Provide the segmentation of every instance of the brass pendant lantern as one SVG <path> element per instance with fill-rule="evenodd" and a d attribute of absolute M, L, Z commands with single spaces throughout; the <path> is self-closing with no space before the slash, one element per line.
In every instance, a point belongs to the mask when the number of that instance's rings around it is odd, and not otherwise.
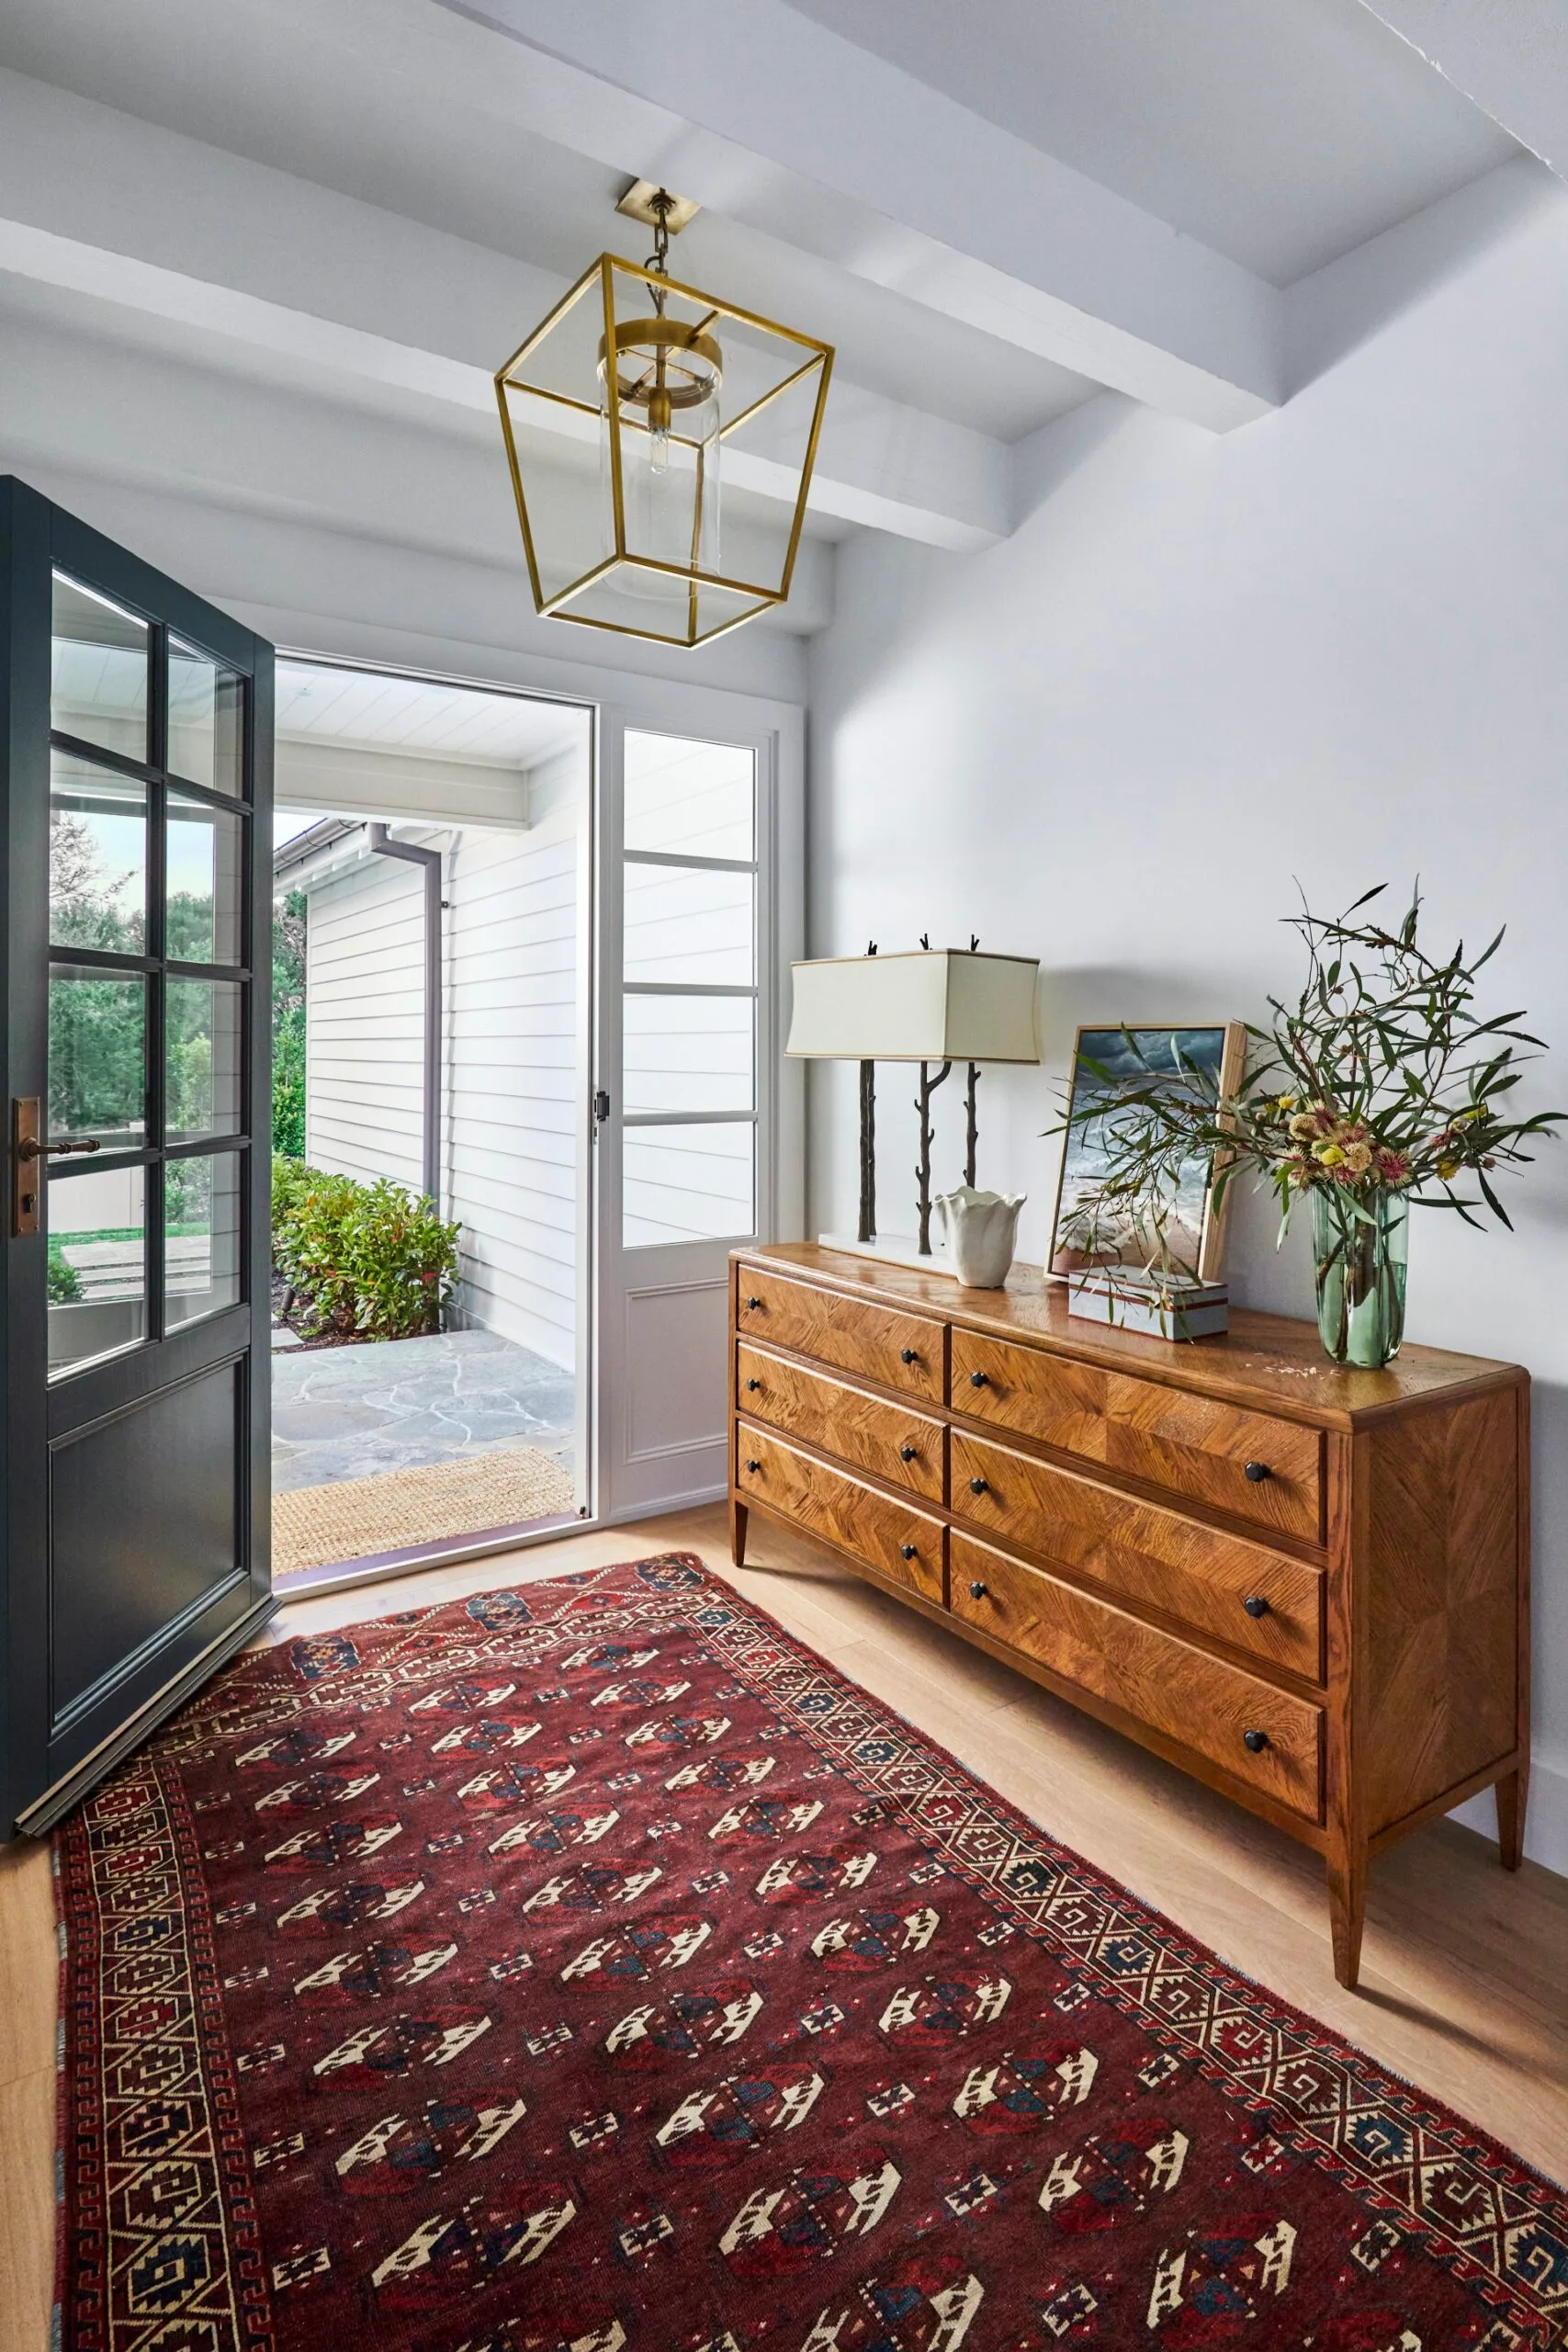
<path fill-rule="evenodd" d="M 655 252 L 641 267 L 605 252 L 495 376 L 499 404 L 536 606 L 540 614 L 682 647 L 704 643 L 788 598 L 834 355 L 828 345 L 671 279 L 667 243 L 697 209 L 662 189 L 637 182 L 618 208 L 655 228 Z"/>

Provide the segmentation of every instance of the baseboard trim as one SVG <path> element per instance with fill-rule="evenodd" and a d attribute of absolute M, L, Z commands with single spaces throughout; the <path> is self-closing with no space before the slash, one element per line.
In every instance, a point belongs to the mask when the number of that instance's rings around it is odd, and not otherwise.
<path fill-rule="evenodd" d="M 1526 1859 L 1568 1878 L 1568 1758 L 1537 1755 L 1532 1758 L 1524 1848 Z M 1490 1789 L 1466 1802 L 1447 1816 L 1493 1840 L 1496 1836 L 1495 1803 Z"/>

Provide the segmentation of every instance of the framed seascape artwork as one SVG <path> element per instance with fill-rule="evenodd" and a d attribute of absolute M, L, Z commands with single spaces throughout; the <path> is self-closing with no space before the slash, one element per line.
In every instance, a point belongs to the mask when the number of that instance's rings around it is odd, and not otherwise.
<path fill-rule="evenodd" d="M 1191 1160 L 1161 1217 L 1130 1220 L 1124 1230 L 1100 1231 L 1092 1250 L 1073 1241 L 1077 1207 L 1103 1174 L 1102 1137 L 1092 1107 L 1107 1082 L 1168 1072 L 1174 1084 L 1182 1066 L 1198 1069 L 1216 1084 L 1222 1098 L 1233 1091 L 1244 1070 L 1247 1035 L 1244 1023 L 1234 1022 L 1208 1026 L 1176 1027 L 1130 1026 L 1080 1027 L 1075 1045 L 1068 1108 L 1071 1123 L 1065 1143 L 1048 1266 L 1051 1274 L 1064 1277 L 1089 1264 L 1160 1262 L 1208 1283 L 1217 1281 L 1223 1258 L 1224 1207 L 1213 1202 L 1213 1156 Z"/>

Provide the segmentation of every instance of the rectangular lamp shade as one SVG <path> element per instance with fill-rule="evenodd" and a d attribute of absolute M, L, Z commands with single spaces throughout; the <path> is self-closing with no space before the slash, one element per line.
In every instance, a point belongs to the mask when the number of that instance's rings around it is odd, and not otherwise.
<path fill-rule="evenodd" d="M 1040 1057 L 1035 1001 L 1039 960 L 951 950 L 799 962 L 793 966 L 794 1002 L 787 1054 L 806 1057 L 880 1060 L 1036 1063 Z"/>

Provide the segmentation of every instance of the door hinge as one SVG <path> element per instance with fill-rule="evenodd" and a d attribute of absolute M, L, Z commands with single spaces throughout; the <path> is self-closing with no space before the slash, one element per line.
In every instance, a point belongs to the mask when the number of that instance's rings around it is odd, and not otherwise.
<path fill-rule="evenodd" d="M 592 1101 L 592 1111 L 595 1128 L 604 1124 L 609 1118 L 611 1108 L 611 1101 L 608 1092 L 600 1089 L 594 1093 Z"/>

